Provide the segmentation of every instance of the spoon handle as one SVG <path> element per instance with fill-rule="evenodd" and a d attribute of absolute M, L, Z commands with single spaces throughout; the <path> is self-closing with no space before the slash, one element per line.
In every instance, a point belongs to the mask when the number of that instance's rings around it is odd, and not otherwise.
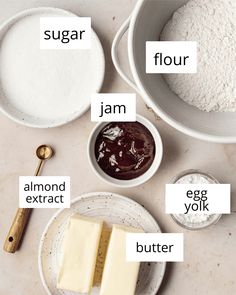
<path fill-rule="evenodd" d="M 19 208 L 16 213 L 14 220 L 9 231 L 4 244 L 4 250 L 9 253 L 13 253 L 17 250 L 26 226 L 32 209 L 30 208 Z"/>
<path fill-rule="evenodd" d="M 43 165 L 44 161 L 42 160 L 40 160 L 37 167 L 35 171 L 35 174 L 33 175 L 38 176 L 39 175 Z"/>

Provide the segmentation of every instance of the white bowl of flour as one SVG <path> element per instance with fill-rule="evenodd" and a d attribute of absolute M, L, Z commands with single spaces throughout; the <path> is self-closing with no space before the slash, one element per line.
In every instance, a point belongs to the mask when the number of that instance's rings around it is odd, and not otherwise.
<path fill-rule="evenodd" d="M 32 127 L 45 128 L 59 126 L 67 123 L 81 116 L 84 112 L 88 110 L 90 103 L 91 94 L 99 91 L 103 83 L 105 67 L 104 53 L 100 42 L 95 32 L 92 30 L 91 49 L 87 50 L 40 50 L 40 17 L 60 17 L 64 16 L 69 17 L 76 17 L 73 13 L 65 10 L 48 7 L 43 8 L 34 8 L 21 12 L 5 22 L 0 28 L 0 110 L 9 117 L 19 123 Z"/>
<path fill-rule="evenodd" d="M 113 44 L 113 60 L 116 67 L 123 78 L 140 93 L 147 104 L 166 122 L 178 130 L 193 137 L 208 141 L 222 143 L 236 143 L 236 79 L 232 78 L 236 76 L 236 65 L 234 44 L 236 39 L 236 2 L 228 0 L 161 0 L 155 1 L 139 0 L 129 20 L 127 20 L 118 32 Z M 196 40 L 190 40 L 200 42 L 200 46 L 205 46 L 207 50 L 200 50 L 208 56 L 200 56 L 200 66 L 207 62 L 199 71 L 200 75 L 195 78 L 183 75 L 165 78 L 159 74 L 146 74 L 146 41 L 159 41 L 164 28 L 174 15 L 174 20 L 168 24 L 169 29 L 161 37 L 170 40 L 189 40 L 187 35 Z M 117 59 L 118 44 L 125 30 L 129 30 L 128 41 L 128 48 L 129 60 L 134 82 L 132 82 L 122 70 Z M 187 9 L 183 9 L 175 15 L 174 13 L 188 3 Z M 210 5 L 216 4 L 216 12 Z M 222 53 L 222 60 L 216 57 Z M 175 29 L 175 21 L 179 23 Z M 192 25 L 195 33 L 190 30 Z M 203 22 L 207 17 L 208 21 Z M 183 31 L 183 36 L 179 37 Z M 204 76 L 206 73 L 207 80 Z"/>

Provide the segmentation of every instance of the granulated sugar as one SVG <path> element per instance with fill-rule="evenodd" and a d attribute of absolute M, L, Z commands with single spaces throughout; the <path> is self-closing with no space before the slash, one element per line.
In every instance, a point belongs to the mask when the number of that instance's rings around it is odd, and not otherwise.
<path fill-rule="evenodd" d="M 51 120 L 49 119 L 59 120 L 64 117 L 68 117 L 79 111 L 84 110 L 90 99 L 91 91 L 96 92 L 100 89 L 97 89 L 103 69 L 100 65 L 100 51 L 94 50 L 41 50 L 39 43 L 39 22 L 41 16 L 55 17 L 59 15 L 49 14 L 36 14 L 25 17 L 15 23 L 9 30 L 1 42 L 0 51 L 0 80 L 2 88 L 8 103 L 24 114 L 37 118 Z"/>
<path fill-rule="evenodd" d="M 198 74 L 169 74 L 164 76 L 171 89 L 182 99 L 186 102 L 204 111 L 236 112 L 236 58 L 235 54 L 236 50 L 236 0 L 190 0 L 187 4 L 176 11 L 171 19 L 167 24 L 164 29 L 161 36 L 162 41 L 198 41 Z"/>

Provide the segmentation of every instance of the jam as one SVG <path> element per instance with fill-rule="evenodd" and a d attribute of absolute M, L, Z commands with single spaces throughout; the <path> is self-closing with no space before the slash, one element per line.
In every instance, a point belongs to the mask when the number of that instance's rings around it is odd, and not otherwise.
<path fill-rule="evenodd" d="M 98 164 L 104 172 L 114 178 L 122 180 L 130 180 L 138 177 L 144 174 L 149 169 L 153 162 L 155 154 L 155 143 L 152 135 L 148 129 L 145 126 L 138 122 L 111 122 L 104 127 L 97 136 L 95 146 L 95 156 Z"/>

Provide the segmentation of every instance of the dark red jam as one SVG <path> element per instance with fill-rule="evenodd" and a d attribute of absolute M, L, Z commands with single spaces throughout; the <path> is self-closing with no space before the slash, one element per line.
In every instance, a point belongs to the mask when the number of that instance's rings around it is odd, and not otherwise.
<path fill-rule="evenodd" d="M 130 180 L 138 177 L 145 173 L 149 169 L 153 162 L 155 154 L 155 143 L 152 135 L 148 129 L 145 126 L 138 122 L 113 122 L 106 125 L 100 132 L 97 137 L 95 145 L 95 155 L 99 166 L 104 172 L 114 178 L 124 180 Z"/>

